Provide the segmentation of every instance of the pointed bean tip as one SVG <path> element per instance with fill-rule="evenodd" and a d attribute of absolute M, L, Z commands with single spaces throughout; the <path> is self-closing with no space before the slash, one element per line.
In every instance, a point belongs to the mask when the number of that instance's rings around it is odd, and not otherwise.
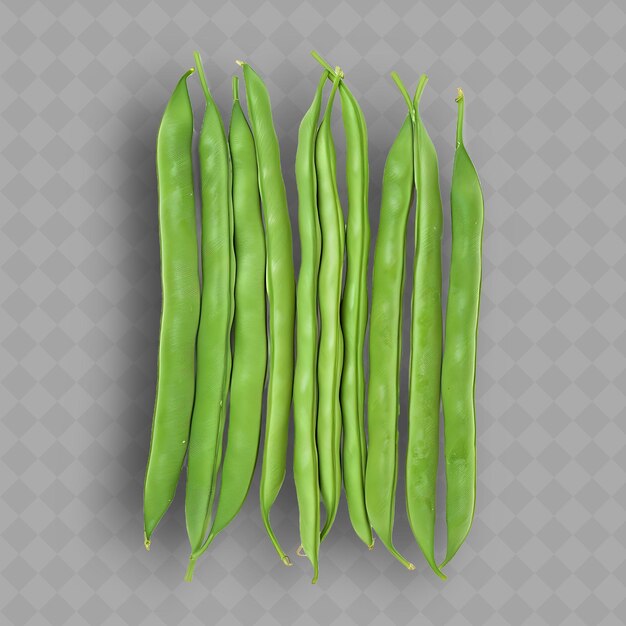
<path fill-rule="evenodd" d="M 457 90 L 457 96 L 455 100 L 457 102 L 459 102 L 463 100 L 464 98 L 464 93 L 461 87 L 458 87 Z"/>
<path fill-rule="evenodd" d="M 244 61 L 236 59 L 235 62 L 237 64 L 241 67 L 243 67 L 247 63 Z"/>

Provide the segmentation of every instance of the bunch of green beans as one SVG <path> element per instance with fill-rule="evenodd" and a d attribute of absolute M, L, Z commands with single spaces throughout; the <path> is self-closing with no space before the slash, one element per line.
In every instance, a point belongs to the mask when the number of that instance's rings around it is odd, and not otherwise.
<path fill-rule="evenodd" d="M 402 318 L 408 219 L 415 205 L 415 227 L 409 356 L 405 505 L 410 528 L 426 561 L 438 577 L 468 536 L 474 514 L 476 483 L 475 385 L 484 208 L 479 178 L 463 143 L 464 95 L 459 88 L 456 148 L 450 192 L 452 239 L 446 323 L 442 315 L 442 255 L 443 215 L 437 154 L 418 109 L 428 78 L 422 75 L 412 99 L 395 71 L 392 76 L 407 105 L 407 115 L 389 151 L 384 168 L 378 230 L 374 249 L 369 337 L 369 372 L 366 376 L 365 340 L 368 323 L 369 199 L 368 133 L 364 113 L 345 81 L 344 72 L 313 52 L 323 69 L 310 106 L 300 123 L 295 164 L 301 258 L 296 290 L 291 227 L 279 148 L 268 88 L 248 63 L 240 61 L 246 92 L 247 118 L 239 98 L 239 78 L 232 77 L 233 101 L 228 134 L 210 90 L 198 52 L 194 57 L 206 107 L 198 144 L 202 230 L 198 247 L 193 172 L 193 112 L 186 84 L 193 68 L 181 77 L 165 109 L 156 142 L 162 299 L 157 386 L 144 492 L 144 543 L 149 550 L 154 530 L 172 502 L 186 456 L 187 462 L 185 513 L 191 551 L 185 580 L 192 580 L 197 560 L 237 515 L 249 494 L 260 448 L 266 376 L 267 386 L 259 498 L 261 517 L 270 540 L 283 564 L 292 565 L 269 519 L 286 474 L 290 408 L 293 399 L 294 431 L 293 471 L 299 511 L 300 545 L 295 552 L 310 559 L 314 582 L 318 580 L 320 547 L 336 520 L 343 485 L 351 524 L 358 538 L 372 550 L 376 533 L 387 550 L 410 571 L 416 567 L 394 547 L 393 535 L 399 454 Z M 439 460 L 439 404 L 443 405 L 447 540 L 446 558 L 438 562 L 435 553 L 436 489 Z M 337 94 L 340 101 L 345 144 L 346 213 L 339 192 L 336 149 L 332 121 Z M 324 106 L 324 87 L 331 86 Z"/>

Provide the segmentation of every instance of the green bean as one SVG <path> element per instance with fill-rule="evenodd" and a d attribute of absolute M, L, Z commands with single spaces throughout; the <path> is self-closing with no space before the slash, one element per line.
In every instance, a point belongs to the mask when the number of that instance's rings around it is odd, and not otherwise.
<path fill-rule="evenodd" d="M 414 178 L 417 195 L 415 227 L 415 247 L 413 271 L 413 288 L 411 310 L 411 344 L 409 378 L 409 406 L 406 472 L 406 504 L 409 523 L 415 538 L 428 563 L 437 575 L 445 580 L 445 576 L 438 568 L 434 557 L 435 503 L 439 440 L 440 381 L 442 349 L 441 272 L 441 244 L 443 220 L 436 151 L 419 114 L 419 103 L 428 78 L 422 74 L 412 104 L 403 89 L 413 122 Z M 398 76 L 394 74 L 394 80 L 401 86 Z"/>
<path fill-rule="evenodd" d="M 149 550 L 152 533 L 173 499 L 186 452 L 194 394 L 194 374 L 195 344 L 200 306 L 196 222 L 192 161 L 193 114 L 185 80 L 194 70 L 190 69 L 183 75 L 173 92 L 162 118 L 157 139 L 156 158 L 159 200 L 159 230 L 162 289 L 163 295 L 159 346 L 157 383 L 149 457 L 146 470 L 144 494 L 144 546 Z"/>
<path fill-rule="evenodd" d="M 262 471 L 260 487 L 260 503 L 262 518 L 269 537 L 284 564 L 292 564 L 280 545 L 271 526 L 269 513 L 285 478 L 289 418 L 293 381 L 293 347 L 295 296 L 295 284 L 292 245 L 292 236 L 287 204 L 286 190 L 281 170 L 280 149 L 273 122 L 269 94 L 262 80 L 247 63 L 237 62 L 242 66 L 245 80 L 248 110 L 254 138 L 259 175 L 259 185 L 265 221 L 267 258 L 266 281 L 269 304 L 270 339 L 269 348 L 269 376 L 266 421 Z"/>
<path fill-rule="evenodd" d="M 477 336 L 481 283 L 481 265 L 484 210 L 482 191 L 476 170 L 463 144 L 464 96 L 460 88 L 457 96 L 458 112 L 455 155 L 451 188 L 452 245 L 446 320 L 445 347 L 442 372 L 442 394 L 444 414 L 445 456 L 447 491 L 447 554 L 442 566 L 450 561 L 464 541 L 471 527 L 475 507 L 476 473 L 475 386 Z"/>
<path fill-rule="evenodd" d="M 302 119 L 299 129 L 295 166 L 298 195 L 298 207 L 301 259 L 297 288 L 296 359 L 293 396 L 294 416 L 294 477 L 299 510 L 299 520 L 301 544 L 313 567 L 313 583 L 317 582 L 320 533 L 320 502 L 316 440 L 317 406 L 317 365 L 318 345 L 317 292 L 321 247 L 321 236 L 317 202 L 317 182 L 315 164 L 315 141 L 324 85 L 328 75 L 325 70 L 318 84 L 312 104 Z"/>
<path fill-rule="evenodd" d="M 405 251 L 407 222 L 411 204 L 413 185 L 412 120 L 407 116 L 389 152 L 384 168 L 379 226 L 374 255 L 369 345 L 368 432 L 368 448 L 365 481 L 365 491 L 367 511 L 373 529 L 390 552 L 410 571 L 416 568 L 395 549 L 392 538 L 393 530 L 397 473 L 398 442 L 399 386 L 402 322 L 402 299 L 405 271 Z"/>
<path fill-rule="evenodd" d="M 227 445 L 223 463 L 220 490 L 216 513 L 209 535 L 198 553 L 192 555 L 193 561 L 203 554 L 214 539 L 234 518 L 242 507 L 249 490 L 257 460 L 260 436 L 262 404 L 267 352 L 265 292 L 264 286 L 265 270 L 265 243 L 263 225 L 261 217 L 254 140 L 240 104 L 238 94 L 238 77 L 233 78 L 233 102 L 229 133 L 229 143 L 232 167 L 232 185 L 234 224 L 234 243 L 236 259 L 234 342 L 232 373 L 230 387 L 230 406 Z"/>
<path fill-rule="evenodd" d="M 192 556 L 186 578 L 190 579 L 196 562 L 193 555 L 198 553 L 204 543 L 210 521 L 218 470 L 221 460 L 221 446 L 225 415 L 225 408 L 231 369 L 230 335 L 234 305 L 234 287 L 235 267 L 233 245 L 233 226 L 230 161 L 227 141 L 219 111 L 208 89 L 199 53 L 195 53 L 196 65 L 206 101 L 206 107 L 199 142 L 199 151 L 202 197 L 202 301 L 197 343 L 196 394 L 192 419 L 188 461 L 188 470 L 185 511 Z"/>
<path fill-rule="evenodd" d="M 339 398 L 339 391 L 343 361 L 343 342 L 340 319 L 340 308 L 344 251 L 344 227 L 343 214 L 337 189 L 336 168 L 336 157 L 331 128 L 331 118 L 334 99 L 343 74 L 339 68 L 335 68 L 333 85 L 317 136 L 315 158 L 318 180 L 318 200 L 322 240 L 322 247 L 319 278 L 320 334 L 318 365 L 318 381 L 319 395 L 317 433 L 317 445 L 319 460 L 320 489 L 326 513 L 326 519 L 320 535 L 320 541 L 324 540 L 333 524 L 337 513 L 341 490 L 340 442 L 341 436 L 341 410 Z"/>
<path fill-rule="evenodd" d="M 339 86 L 346 139 L 346 174 L 348 205 L 348 216 L 346 232 L 346 278 L 341 310 L 341 321 L 345 347 L 345 352 L 341 385 L 341 403 L 343 427 L 342 468 L 348 509 L 352 525 L 356 533 L 369 548 L 373 548 L 372 532 L 366 509 L 364 487 L 366 460 L 366 447 L 364 410 L 365 388 L 363 356 L 368 309 L 367 284 L 367 274 L 370 239 L 370 231 L 368 211 L 368 191 L 369 181 L 367 128 L 361 107 L 343 81 Z"/>

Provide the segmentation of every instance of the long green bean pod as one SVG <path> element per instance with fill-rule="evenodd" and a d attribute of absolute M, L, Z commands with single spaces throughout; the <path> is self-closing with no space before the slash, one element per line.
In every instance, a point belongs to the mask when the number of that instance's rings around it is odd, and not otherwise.
<path fill-rule="evenodd" d="M 379 228 L 375 246 L 369 344 L 368 428 L 368 449 L 365 480 L 365 491 L 367 511 L 373 529 L 390 552 L 408 569 L 413 570 L 414 566 L 396 550 L 392 541 L 397 477 L 399 392 L 402 321 L 402 295 L 404 287 L 406 232 L 413 190 L 412 120 L 407 116 L 389 152 L 384 168 Z"/>
<path fill-rule="evenodd" d="M 369 180 L 367 128 L 362 110 L 354 96 L 342 81 L 339 86 L 346 141 L 346 173 L 348 208 L 346 235 L 346 277 L 341 309 L 341 321 L 345 348 L 341 387 L 341 403 L 343 428 L 342 457 L 343 480 L 351 523 L 356 533 L 369 548 L 373 548 L 372 530 L 366 511 L 364 486 L 367 450 L 366 446 L 364 404 L 365 399 L 364 346 L 368 314 L 367 273 L 369 256 L 370 230 L 368 211 L 368 194 Z"/>
<path fill-rule="evenodd" d="M 428 78 L 424 74 L 420 79 L 412 105 L 414 163 L 414 177 L 417 194 L 415 226 L 415 247 L 413 271 L 413 288 L 411 308 L 411 344 L 409 378 L 409 407 L 406 470 L 406 504 L 409 523 L 415 538 L 428 563 L 438 576 L 446 578 L 437 566 L 434 555 L 435 503 L 439 441 L 439 419 L 442 346 L 441 271 L 441 245 L 443 221 L 437 154 L 419 114 L 419 103 Z"/>
<path fill-rule="evenodd" d="M 295 166 L 298 195 L 298 213 L 301 259 L 297 288 L 296 358 L 293 395 L 294 417 L 294 476 L 299 512 L 299 523 L 302 548 L 313 566 L 313 583 L 317 582 L 320 533 L 320 499 L 316 440 L 317 404 L 318 308 L 318 282 L 321 247 L 321 235 L 317 203 L 317 181 L 315 165 L 315 142 L 324 86 L 328 73 L 324 71 L 318 84 L 312 104 L 302 119 L 299 129 Z"/>
<path fill-rule="evenodd" d="M 339 395 L 343 357 L 343 342 L 340 318 L 340 309 L 344 252 L 344 220 L 337 188 L 336 167 L 336 157 L 331 128 L 331 113 L 336 92 L 343 73 L 336 67 L 332 88 L 317 136 L 315 158 L 318 180 L 318 199 L 322 241 L 322 248 L 319 277 L 320 334 L 318 365 L 319 404 L 318 408 L 317 443 L 319 462 L 320 488 L 326 514 L 325 522 L 320 534 L 320 542 L 325 538 L 333 524 L 337 512 L 341 491 L 340 441 L 341 437 L 341 411 Z"/>
<path fill-rule="evenodd" d="M 262 80 L 246 62 L 237 62 L 242 66 L 245 82 L 248 111 L 254 138 L 259 177 L 259 184 L 266 231 L 266 283 L 269 305 L 269 375 L 265 435 L 260 492 L 260 503 L 262 518 L 269 537 L 284 564 L 291 566 L 291 562 L 278 542 L 270 522 L 270 510 L 279 492 L 285 477 L 289 419 L 293 382 L 293 348 L 295 305 L 295 283 L 292 244 L 292 234 L 288 211 L 286 191 L 281 169 L 280 150 L 273 122 L 269 94 Z"/>
<path fill-rule="evenodd" d="M 222 469 L 220 491 L 214 520 L 208 537 L 198 553 L 191 556 L 195 560 L 206 550 L 214 539 L 234 518 L 242 507 L 249 490 L 257 460 L 260 436 L 262 404 L 267 358 L 266 311 L 264 280 L 265 276 L 265 239 L 260 207 L 256 159 L 252 134 L 240 104 L 238 93 L 238 77 L 233 78 L 233 103 L 228 137 L 232 167 L 232 186 L 234 225 L 234 244 L 236 260 L 234 342 L 230 396 L 227 445 Z"/>
<path fill-rule="evenodd" d="M 183 75 L 173 92 L 162 117 L 157 139 L 156 157 L 159 203 L 159 237 L 161 262 L 162 304 L 158 361 L 158 375 L 149 456 L 146 471 L 144 493 L 144 546 L 149 550 L 152 533 L 173 499 L 187 448 L 194 393 L 195 345 L 200 305 L 197 240 L 192 161 L 193 114 L 186 83 L 192 69 Z"/>
<path fill-rule="evenodd" d="M 219 111 L 211 95 L 206 82 L 200 56 L 196 53 L 196 66 L 206 100 L 206 107 L 199 142 L 199 152 L 202 198 L 202 299 L 197 344 L 196 394 L 192 419 L 188 461 L 187 485 L 185 506 L 187 529 L 192 553 L 186 578 L 191 577 L 195 563 L 193 555 L 198 553 L 204 543 L 210 521 L 218 470 L 221 459 L 221 445 L 231 368 L 230 334 L 233 316 L 235 266 L 233 244 L 233 226 L 230 160 L 227 140 Z"/>
<path fill-rule="evenodd" d="M 447 554 L 442 566 L 450 561 L 464 541 L 471 527 L 475 508 L 476 476 L 475 385 L 477 337 L 482 270 L 481 266 L 484 213 L 483 196 L 478 176 L 463 142 L 464 96 L 460 88 L 457 96 L 458 112 L 455 155 L 451 187 L 452 246 L 446 318 L 445 346 L 442 373 L 442 396 L 444 413 L 445 459 L 447 490 L 446 516 L 447 520 Z"/>

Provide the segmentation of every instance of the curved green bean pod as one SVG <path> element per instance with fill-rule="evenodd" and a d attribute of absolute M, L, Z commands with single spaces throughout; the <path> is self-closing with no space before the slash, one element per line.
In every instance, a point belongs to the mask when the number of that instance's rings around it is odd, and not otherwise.
<path fill-rule="evenodd" d="M 356 99 L 343 82 L 339 86 L 346 141 L 346 174 L 348 205 L 348 215 L 346 233 L 346 274 L 344 292 L 341 307 L 341 322 L 345 346 L 341 388 L 341 405 L 343 425 L 342 462 L 344 485 L 351 523 L 358 536 L 369 548 L 373 548 L 372 532 L 366 509 L 364 489 L 366 458 L 365 418 L 364 414 L 365 384 L 363 355 L 368 312 L 367 278 L 370 238 L 370 229 L 368 211 L 368 193 L 369 181 L 367 128 L 362 111 Z"/>
<path fill-rule="evenodd" d="M 317 450 L 316 446 L 317 396 L 318 314 L 317 310 L 318 282 L 321 247 L 321 236 L 317 202 L 317 181 L 315 165 L 315 142 L 324 86 L 328 75 L 325 70 L 318 84 L 312 104 L 302 119 L 299 129 L 295 166 L 298 195 L 298 207 L 301 259 L 297 288 L 296 358 L 293 395 L 294 417 L 294 477 L 299 510 L 299 520 L 301 544 L 313 567 L 313 583 L 317 582 L 320 533 L 320 503 Z"/>
<path fill-rule="evenodd" d="M 190 69 L 183 75 L 173 92 L 162 117 L 157 139 L 156 157 L 159 203 L 159 231 L 162 289 L 163 294 L 159 345 L 157 385 L 149 456 L 146 471 L 144 491 L 144 546 L 149 550 L 152 533 L 173 499 L 187 448 L 195 385 L 194 375 L 195 345 L 200 305 L 200 295 L 192 159 L 193 114 L 185 80 L 194 70 Z"/>
<path fill-rule="evenodd" d="M 438 568 L 434 557 L 435 507 L 439 438 L 440 383 L 442 351 L 441 266 L 441 246 L 443 219 L 436 150 L 419 116 L 419 102 L 428 78 L 424 75 L 420 78 L 411 109 L 414 138 L 414 176 L 417 193 L 415 228 L 415 245 L 411 315 L 411 344 L 409 378 L 409 406 L 406 472 L 406 505 L 409 522 L 415 538 L 428 563 L 437 575 L 445 579 L 445 575 Z"/>
<path fill-rule="evenodd" d="M 320 535 L 320 542 L 326 537 L 336 517 L 341 491 L 340 440 L 341 436 L 341 412 L 339 393 L 343 360 L 343 341 L 341 329 L 340 312 L 344 250 L 344 220 L 336 183 L 336 158 L 331 129 L 331 117 L 334 98 L 343 75 L 340 69 L 336 67 L 332 88 L 316 141 L 315 163 L 317 171 L 319 212 L 322 237 L 322 247 L 319 278 L 320 336 L 318 364 L 318 379 L 319 397 L 317 431 L 317 444 L 319 460 L 320 489 L 326 513 L 326 519 Z"/>
<path fill-rule="evenodd" d="M 409 570 L 415 569 L 413 564 L 398 552 L 392 542 L 397 477 L 399 392 L 402 321 L 402 295 L 404 287 L 406 232 L 413 190 L 412 120 L 407 116 L 389 152 L 384 168 L 379 226 L 375 247 L 372 286 L 372 304 L 370 317 L 368 411 L 368 448 L 365 481 L 365 492 L 367 511 L 373 529 L 390 552 Z"/>
<path fill-rule="evenodd" d="M 445 347 L 442 372 L 442 394 L 444 414 L 445 456 L 447 491 L 447 554 L 442 566 L 450 561 L 464 541 L 471 527 L 475 508 L 476 475 L 475 384 L 477 337 L 482 270 L 481 265 L 484 212 L 483 197 L 478 174 L 463 144 L 464 93 L 459 89 L 457 98 L 458 114 L 455 155 L 451 187 L 452 244 L 446 319 Z"/>
<path fill-rule="evenodd" d="M 253 137 L 240 104 L 238 94 L 238 77 L 233 78 L 233 102 L 229 133 L 229 143 L 232 167 L 232 185 L 234 224 L 234 242 L 236 261 L 234 341 L 227 445 L 223 463 L 220 490 L 216 513 L 209 535 L 198 553 L 191 556 L 194 560 L 204 553 L 214 539 L 235 517 L 243 505 L 251 484 L 257 459 L 260 435 L 262 404 L 267 355 L 265 290 L 265 240 L 260 208 L 256 160 Z"/>
<path fill-rule="evenodd" d="M 199 54 L 195 53 L 196 65 L 206 100 L 206 107 L 199 142 L 199 151 L 202 197 L 202 301 L 197 343 L 196 394 L 192 419 L 188 461 L 188 471 L 185 507 L 187 528 L 192 553 L 186 578 L 191 577 L 195 563 L 193 555 L 198 553 L 204 543 L 210 521 L 218 470 L 221 459 L 221 445 L 225 415 L 225 408 L 231 369 L 230 334 L 233 316 L 235 264 L 234 260 L 230 160 L 227 141 L 219 111 L 208 89 Z"/>
<path fill-rule="evenodd" d="M 259 177 L 259 184 L 266 229 L 266 250 L 267 258 L 266 281 L 269 304 L 269 376 L 265 435 L 260 492 L 260 503 L 262 518 L 269 537 L 284 564 L 292 564 L 280 545 L 271 526 L 269 515 L 272 506 L 279 492 L 285 477 L 289 418 L 293 381 L 293 345 L 295 306 L 295 283 L 292 244 L 292 235 L 287 203 L 286 191 L 281 170 L 280 149 L 273 122 L 269 94 L 262 80 L 247 63 L 237 62 L 242 66 L 246 88 L 247 105 L 254 138 Z"/>

